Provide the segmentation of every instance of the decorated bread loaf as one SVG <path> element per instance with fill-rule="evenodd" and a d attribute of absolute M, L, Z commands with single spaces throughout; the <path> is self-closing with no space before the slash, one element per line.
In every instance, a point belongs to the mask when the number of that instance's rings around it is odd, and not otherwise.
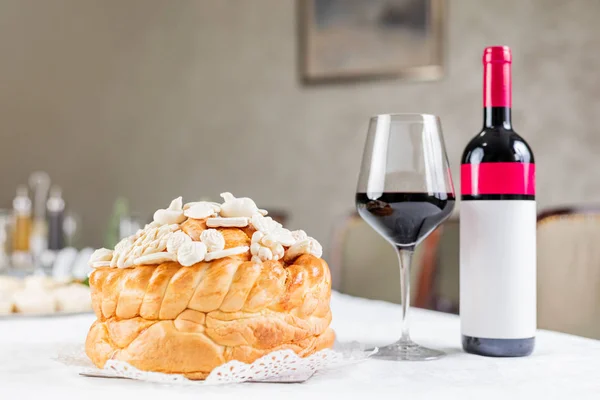
<path fill-rule="evenodd" d="M 198 202 L 183 204 L 181 197 L 173 200 L 168 208 L 156 211 L 153 222 L 116 245 L 114 250 L 100 249 L 91 256 L 90 265 L 94 269 L 90 276 L 92 303 L 97 319 L 91 327 L 86 340 L 86 353 L 98 367 L 103 367 L 108 359 L 124 361 L 142 370 L 182 374 L 191 379 L 203 379 L 216 367 L 231 360 L 237 360 L 249 363 L 270 352 L 290 348 L 302 357 L 333 345 L 334 333 L 330 328 L 331 314 L 329 305 L 331 282 L 328 266 L 322 258 L 322 246 L 303 231 L 290 231 L 271 218 L 249 198 L 236 198 L 229 193 L 222 193 L 224 203 Z"/>

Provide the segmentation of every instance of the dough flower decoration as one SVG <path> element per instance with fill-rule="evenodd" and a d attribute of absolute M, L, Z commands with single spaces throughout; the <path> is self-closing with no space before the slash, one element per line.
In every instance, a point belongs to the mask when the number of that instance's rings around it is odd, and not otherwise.
<path fill-rule="evenodd" d="M 316 257 L 321 257 L 322 253 L 321 245 L 303 231 L 290 231 L 267 215 L 267 211 L 259 208 L 252 199 L 245 197 L 236 197 L 228 192 L 220 194 L 224 201 L 222 204 L 208 201 L 200 201 L 183 204 L 182 197 L 174 198 L 167 208 L 156 211 L 152 222 L 131 236 L 122 239 L 113 250 L 102 248 L 95 251 L 90 258 L 89 265 L 93 268 L 132 268 L 138 265 L 158 265 L 174 261 L 184 267 L 190 267 L 199 263 L 235 256 L 246 257 L 256 264 L 268 261 L 281 261 L 291 263 L 303 254 L 310 254 Z M 233 230 L 246 229 L 246 231 L 236 231 L 238 236 L 248 234 L 247 240 L 242 239 L 228 247 L 224 234 Z M 183 227 L 196 224 L 193 236 Z"/>

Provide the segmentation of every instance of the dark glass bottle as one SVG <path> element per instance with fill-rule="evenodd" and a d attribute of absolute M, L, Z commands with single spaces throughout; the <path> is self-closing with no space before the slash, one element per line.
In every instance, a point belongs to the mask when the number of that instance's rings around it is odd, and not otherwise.
<path fill-rule="evenodd" d="M 460 254 L 460 304 L 462 344 L 465 351 L 479 355 L 505 357 L 530 355 L 534 348 L 536 324 L 536 231 L 535 166 L 533 154 L 528 144 L 513 130 L 511 120 L 511 52 L 507 46 L 486 47 L 483 58 L 484 70 L 484 125 L 480 133 L 467 145 L 461 161 Z"/>
<path fill-rule="evenodd" d="M 62 250 L 65 246 L 65 240 L 63 226 L 65 203 L 63 199 L 61 189 L 57 186 L 53 186 L 50 191 L 50 195 L 47 201 L 48 234 L 48 250 Z"/>

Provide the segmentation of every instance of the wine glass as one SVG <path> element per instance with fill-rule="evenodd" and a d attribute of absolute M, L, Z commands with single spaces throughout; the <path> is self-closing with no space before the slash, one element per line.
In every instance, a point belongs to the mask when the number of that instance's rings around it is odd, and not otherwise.
<path fill-rule="evenodd" d="M 395 247 L 399 259 L 402 312 L 402 336 L 397 342 L 381 348 L 373 357 L 389 360 L 430 360 L 444 356 L 443 352 L 423 347 L 410 340 L 408 316 L 410 293 L 410 267 L 414 248 L 451 214 L 455 200 L 454 191 L 439 118 L 433 115 L 419 114 L 384 114 L 371 118 L 368 130 L 356 195 L 356 206 L 361 217 L 382 236 Z"/>

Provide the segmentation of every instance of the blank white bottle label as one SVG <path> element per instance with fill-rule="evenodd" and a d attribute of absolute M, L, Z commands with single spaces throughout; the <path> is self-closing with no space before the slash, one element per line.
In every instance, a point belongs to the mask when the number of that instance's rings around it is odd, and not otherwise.
<path fill-rule="evenodd" d="M 496 339 L 517 339 L 534 337 L 536 328 L 536 202 L 531 200 L 468 200 L 461 202 L 460 211 L 460 313 L 462 334 L 473 337 Z"/>

